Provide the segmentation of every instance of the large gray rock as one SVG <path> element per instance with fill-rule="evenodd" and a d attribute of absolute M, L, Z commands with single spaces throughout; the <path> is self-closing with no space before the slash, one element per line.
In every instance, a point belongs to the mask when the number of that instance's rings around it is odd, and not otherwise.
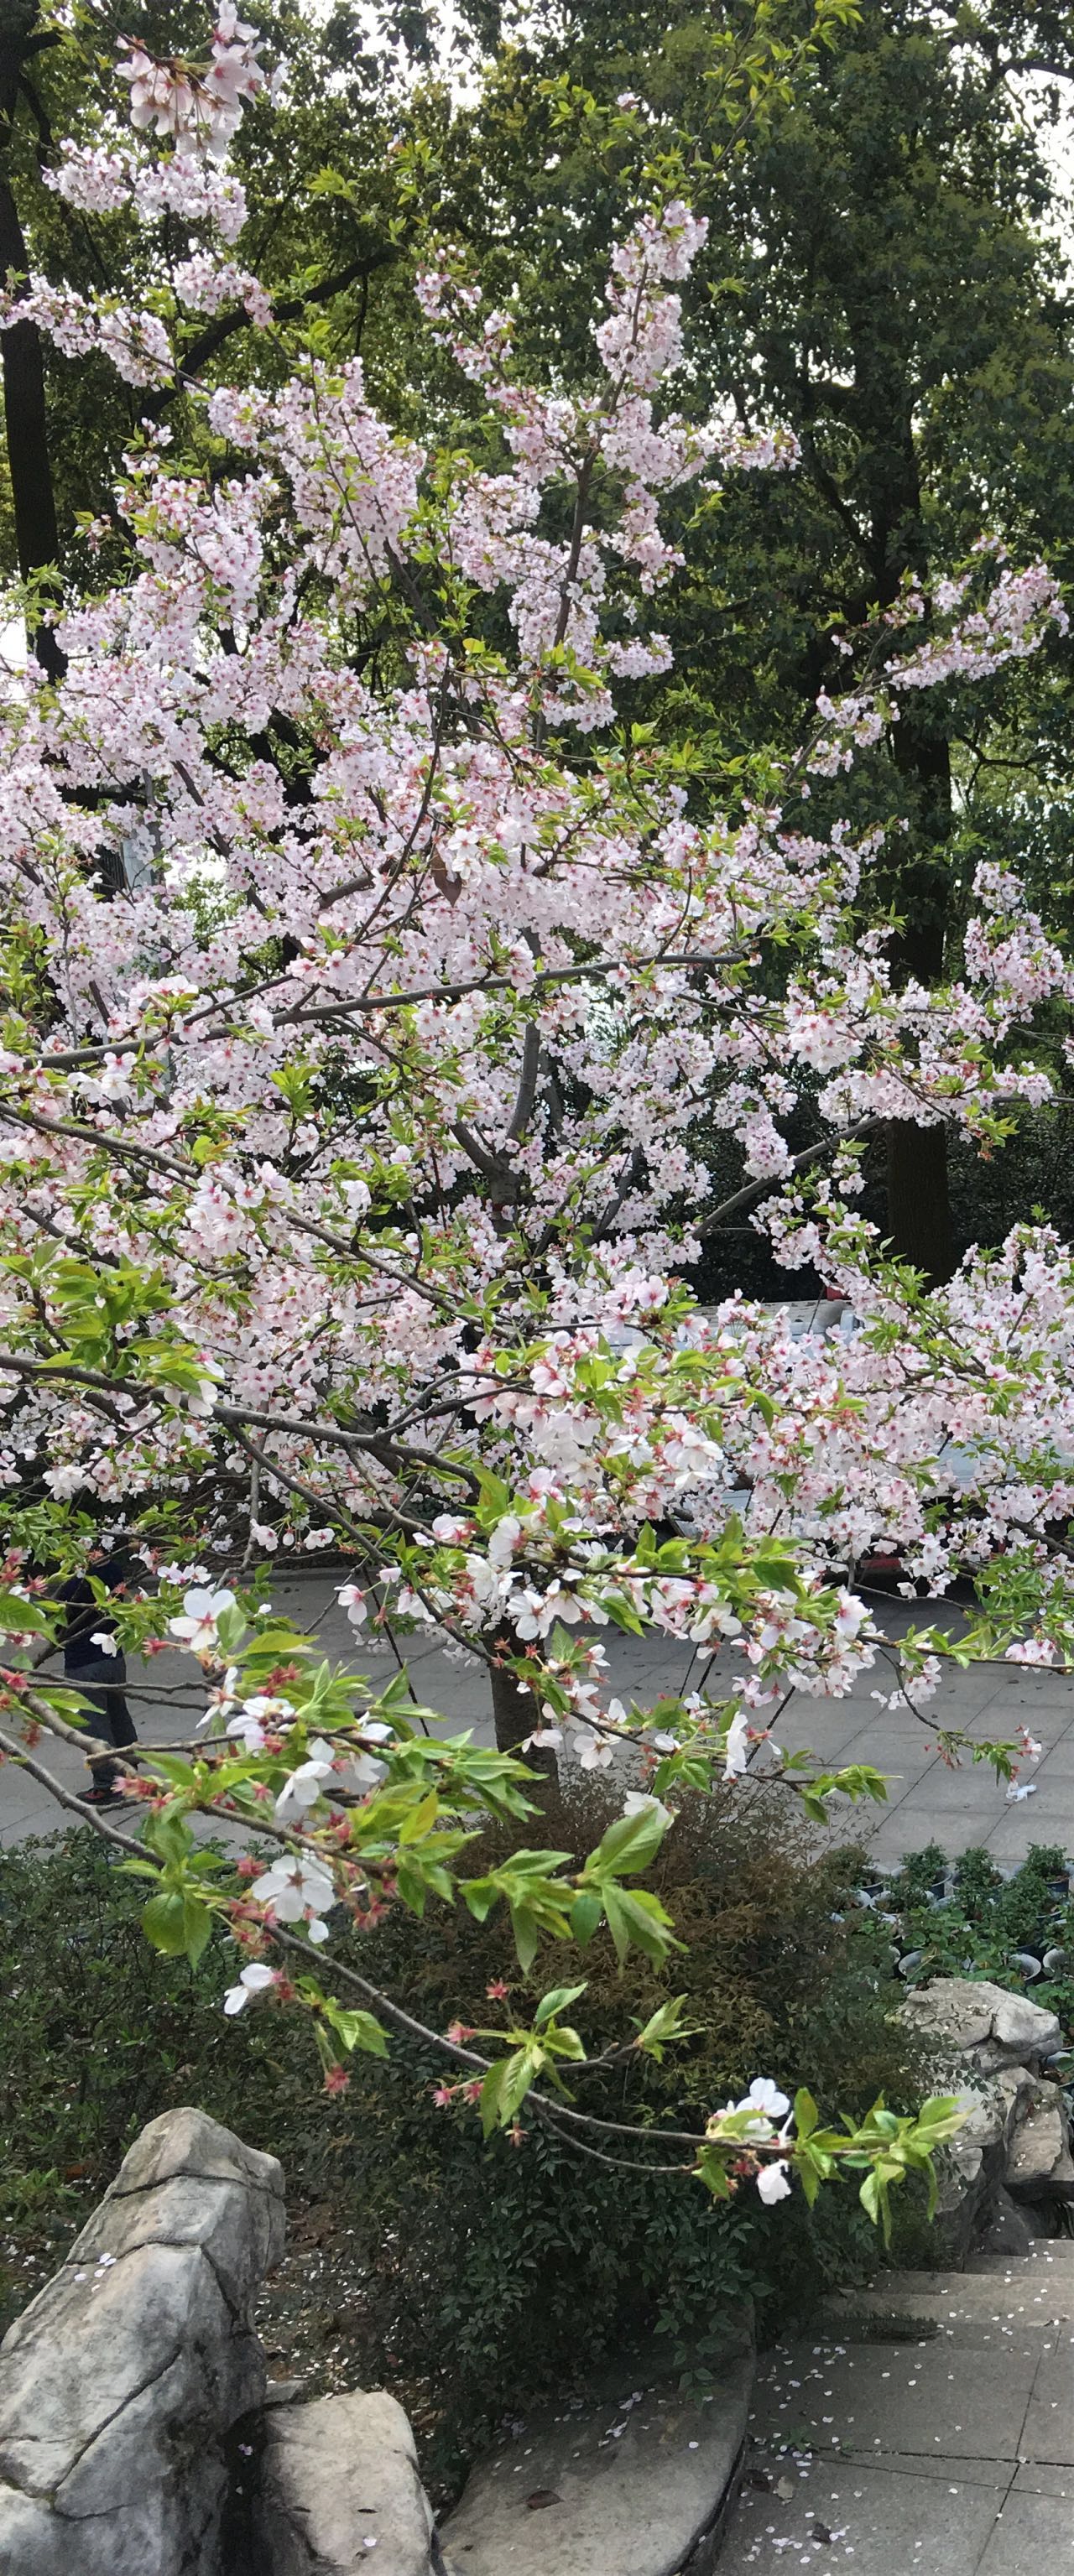
<path fill-rule="evenodd" d="M 640 2365 L 625 2357 L 604 2391 L 531 2421 L 503 2451 L 473 2472 L 459 2507 L 444 2525 L 443 2545 L 451 2576 L 675 2576 L 688 2566 L 690 2576 L 709 2576 L 719 2548 L 724 2504 L 745 2437 L 753 2380 L 753 2345 L 742 2335 L 704 2398 L 684 2397 L 668 2385 L 652 2385 L 652 2356 Z"/>
<path fill-rule="evenodd" d="M 370 2559 L 373 2576 L 437 2576 L 442 2567 L 430 2508 L 419 2479 L 413 2435 L 405 2412 L 389 2394 L 378 2392 L 341 2394 L 272 2410 L 267 2419 L 255 2524 L 257 2576 L 351 2576 Z"/>
<path fill-rule="evenodd" d="M 166 2114 L 143 2131 L 61 2270 L 17 2321 L 0 2347 L 0 2576 L 219 2576 L 219 2534 L 227 2486 L 222 2440 L 227 2428 L 264 2398 L 264 2361 L 250 2322 L 251 2303 L 264 2274 L 280 2258 L 284 2235 L 283 2182 L 277 2160 L 253 2151 L 196 2109 Z"/>
<path fill-rule="evenodd" d="M 1003 2187 L 1020 2120 L 1027 2114 L 1034 2094 L 1034 2079 L 1025 2067 L 1002 2068 L 996 2075 L 960 2090 L 957 2097 L 964 2123 L 937 2161 L 937 2222 L 950 2255 L 966 2254 L 983 2213 L 990 2213 Z"/>
<path fill-rule="evenodd" d="M 1007 2149 L 1031 2105 L 1036 2087 L 1028 2068 L 1020 2065 L 1002 2069 L 976 2087 L 963 2087 L 956 2096 L 963 2114 L 963 2125 L 952 2142 L 949 2152 L 968 2180 L 976 2179 L 993 2149 Z"/>
<path fill-rule="evenodd" d="M 1074 2161 L 1070 2148 L 1070 2126 L 1065 2100 L 1058 2085 L 1040 2080 L 1030 2087 L 1029 2097 L 1009 2145 L 1005 2175 L 1006 2187 L 1016 2200 L 1032 2201 L 1047 2198 L 1074 2199 Z"/>
<path fill-rule="evenodd" d="M 947 2048 L 951 2055 L 966 2058 L 978 2074 L 990 2075 L 1005 2067 L 1038 2065 L 1063 2044 L 1058 2018 L 1023 1995 L 1011 1993 L 990 1982 L 958 1978 L 938 1978 L 910 1992 L 899 2009 L 913 2030 Z"/>
<path fill-rule="evenodd" d="M 995 2255 L 1007 2262 L 1030 2252 L 1035 2242 L 1033 2228 L 1024 2210 L 1018 2207 L 1005 2186 L 1000 2186 L 990 2205 L 988 2222 L 977 2241 L 975 2251 L 982 2256 Z"/>

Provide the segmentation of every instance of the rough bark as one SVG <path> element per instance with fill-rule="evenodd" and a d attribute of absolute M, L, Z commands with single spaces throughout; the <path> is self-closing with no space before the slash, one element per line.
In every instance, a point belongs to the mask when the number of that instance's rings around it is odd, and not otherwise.
<path fill-rule="evenodd" d="M 896 764 L 908 787 L 914 810 L 911 828 L 915 847 L 900 871 L 895 895 L 905 925 L 890 949 L 896 984 L 912 979 L 930 987 L 943 979 L 949 886 L 946 846 L 951 820 L 950 748 L 948 742 L 920 730 L 906 717 L 896 728 Z M 922 1127 L 910 1122 L 890 1122 L 887 1139 L 888 1234 L 895 1254 L 923 1272 L 930 1287 L 951 1277 L 956 1261 L 950 1203 L 947 1130 L 941 1125 Z"/>
<path fill-rule="evenodd" d="M 59 562 L 59 537 L 49 449 L 44 367 L 40 335 L 35 323 L 22 321 L 0 335 L 6 437 L 20 575 L 25 582 Z M 0 281 L 22 278 L 29 268 L 27 248 L 6 163 L 27 53 L 38 51 L 42 40 L 33 38 L 34 9 L 0 10 L 0 236 Z M 31 638 L 36 658 L 51 679 L 61 678 L 66 664 L 52 628 L 42 624 Z"/>
<path fill-rule="evenodd" d="M 504 1663 L 494 1663 L 490 1668 L 492 1704 L 497 1750 L 518 1755 L 524 1741 L 540 1723 L 540 1708 L 533 1692 L 520 1683 Z M 531 1747 L 521 1758 L 538 1778 L 553 1782 L 558 1774 L 554 1748 Z M 496 1653 L 518 1652 L 518 1641 L 512 1628 L 496 1630 L 488 1641 Z"/>
<path fill-rule="evenodd" d="M 885 889 L 903 924 L 889 951 L 896 986 L 913 980 L 930 987 L 943 979 L 950 887 L 947 851 L 952 821 L 951 747 L 932 714 L 904 699 L 892 735 L 893 759 L 904 787 L 907 829 L 893 844 L 891 878 Z M 912 413 L 898 369 L 885 381 L 869 381 L 869 369 L 858 363 L 873 420 L 891 419 L 892 433 L 870 459 L 872 557 L 880 605 L 887 609 L 897 600 L 904 574 L 911 572 L 928 593 L 929 562 Z M 887 1135 L 887 1235 L 894 1254 L 922 1271 L 931 1287 L 949 1278 L 955 1266 L 945 1129 L 893 1120 Z"/>

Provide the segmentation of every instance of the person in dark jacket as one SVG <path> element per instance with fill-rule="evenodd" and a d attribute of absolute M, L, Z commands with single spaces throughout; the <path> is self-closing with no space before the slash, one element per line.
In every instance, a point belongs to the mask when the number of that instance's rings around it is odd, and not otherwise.
<path fill-rule="evenodd" d="M 130 1553 L 122 1547 L 91 1552 L 88 1573 L 73 1576 L 57 1588 L 56 1597 L 65 1604 L 70 1616 L 62 1638 L 65 1674 L 85 1702 L 91 1731 L 119 1750 L 138 1741 L 125 1696 L 126 1664 L 111 1631 L 107 1607 L 94 1599 L 90 1573 L 113 1594 L 129 1583 L 136 1572 Z M 103 1806 L 117 1802 L 122 1794 L 117 1785 L 118 1766 L 104 1759 L 91 1762 L 92 1785 L 84 1794 L 84 1803 Z"/>

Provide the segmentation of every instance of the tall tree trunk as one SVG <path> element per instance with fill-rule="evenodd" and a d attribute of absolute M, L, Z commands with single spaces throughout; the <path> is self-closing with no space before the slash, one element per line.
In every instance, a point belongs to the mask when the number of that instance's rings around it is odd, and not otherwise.
<path fill-rule="evenodd" d="M 553 1783 L 557 1776 L 555 1748 L 532 1747 L 523 1754 L 521 1748 L 525 1740 L 541 1722 L 540 1708 L 533 1691 L 519 1681 L 503 1662 L 494 1662 L 490 1668 L 491 1691 L 496 1742 L 498 1751 L 519 1755 L 538 1778 Z M 487 1641 L 496 1654 L 518 1651 L 518 1641 L 513 1628 L 506 1626 L 493 1631 Z"/>
<path fill-rule="evenodd" d="M 930 721 L 927 710 L 904 698 L 892 734 L 893 761 L 905 788 L 906 828 L 893 841 L 883 889 L 904 923 L 889 950 L 895 986 L 914 980 L 929 988 L 942 979 L 949 898 L 948 846 L 952 817 L 950 744 Z M 911 572 L 927 593 L 930 567 L 912 409 L 899 368 L 890 374 L 862 351 L 856 369 L 873 429 L 886 422 L 870 457 L 872 555 L 880 607 L 888 610 L 897 600 L 905 572 Z M 954 1263 L 945 1130 L 893 1120 L 887 1135 L 887 1234 L 893 1253 L 923 1271 L 930 1286 L 950 1277 Z"/>
<path fill-rule="evenodd" d="M 48 444 L 43 358 L 37 325 L 28 321 L 15 324 L 2 333 L 2 373 L 7 449 L 12 489 L 20 575 L 27 582 L 44 568 L 58 564 L 59 540 Z M 26 273 L 27 252 L 10 183 L 5 177 L 0 180 L 0 277 Z M 51 626 L 39 625 L 33 637 L 33 649 L 44 670 L 53 681 L 62 676 L 66 663 Z"/>
<path fill-rule="evenodd" d="M 27 319 L 0 334 L 6 441 L 12 490 L 19 569 L 24 582 L 59 563 L 59 537 L 49 450 L 42 344 L 37 326 Z M 0 145 L 6 166 L 0 166 L 0 282 L 24 278 L 30 264 L 7 165 L 26 57 L 56 40 L 53 34 L 34 30 L 39 11 L 32 0 L 13 6 L 0 6 Z M 50 679 L 60 679 L 67 665 L 51 626 L 39 625 L 32 639 L 35 656 Z"/>
<path fill-rule="evenodd" d="M 955 1267 L 955 1251 L 950 1209 L 946 1130 L 943 1126 L 922 1127 L 909 1122 L 891 1121 L 887 1129 L 887 1181 L 888 1229 L 894 1254 L 924 1273 L 928 1285 L 940 1285 L 950 1277 Z"/>
<path fill-rule="evenodd" d="M 904 923 L 890 950 L 896 985 L 914 980 L 929 988 L 943 979 L 949 890 L 947 844 L 951 821 L 950 747 L 947 740 L 920 728 L 907 711 L 895 728 L 895 763 L 912 797 L 912 851 L 899 867 L 893 893 Z M 950 1203 L 946 1128 L 892 1120 L 887 1131 L 888 1234 L 896 1256 L 923 1272 L 930 1287 L 946 1282 L 956 1266 Z"/>

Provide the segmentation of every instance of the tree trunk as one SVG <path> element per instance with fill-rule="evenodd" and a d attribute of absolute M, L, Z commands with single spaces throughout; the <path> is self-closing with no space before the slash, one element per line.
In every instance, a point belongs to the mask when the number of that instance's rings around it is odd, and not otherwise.
<path fill-rule="evenodd" d="M 532 1747 L 522 1755 L 520 1747 L 541 1721 L 540 1707 L 532 1690 L 518 1680 L 502 1661 L 489 1667 L 496 1743 L 498 1751 L 519 1755 L 538 1778 L 553 1783 L 558 1775 L 555 1748 Z M 504 1627 L 493 1632 L 487 1641 L 495 1653 L 517 1652 L 518 1641 L 512 1628 Z"/>
<path fill-rule="evenodd" d="M 26 320 L 2 333 L 2 372 L 7 448 L 12 489 L 20 575 L 26 582 L 45 567 L 58 565 L 59 540 L 48 444 L 44 373 L 40 336 L 36 324 Z M 0 180 L 0 278 L 24 274 L 29 261 L 10 183 L 5 177 Z M 51 626 L 40 625 L 33 636 L 33 650 L 43 669 L 53 681 L 61 677 L 66 663 Z"/>
<path fill-rule="evenodd" d="M 42 345 L 37 326 L 27 319 L 0 333 L 0 343 L 6 438 L 20 575 L 26 583 L 50 567 L 57 567 L 56 600 L 59 606 L 59 536 L 49 452 Z M 0 281 L 6 285 L 25 278 L 30 264 L 11 180 L 10 157 L 26 62 L 59 41 L 56 29 L 41 28 L 39 0 L 4 0 L 0 15 Z M 31 639 L 35 656 L 50 679 L 61 679 L 67 664 L 51 626 L 41 625 Z"/>
<path fill-rule="evenodd" d="M 909 1122 L 891 1121 L 887 1129 L 887 1176 L 888 1230 L 895 1255 L 923 1272 L 930 1287 L 949 1280 L 956 1265 L 948 1186 L 947 1135 L 944 1126 L 921 1127 Z"/>
<path fill-rule="evenodd" d="M 930 542 L 923 512 L 912 398 L 908 389 L 901 316 L 885 313 L 872 299 L 858 312 L 855 336 L 855 387 L 859 399 L 872 569 L 879 606 L 887 611 L 897 601 L 904 574 L 910 570 L 928 595 Z M 880 870 L 880 890 L 904 925 L 888 947 L 895 988 L 914 980 L 930 988 L 942 979 L 949 900 L 948 846 L 952 819 L 951 747 L 928 708 L 903 696 L 891 734 L 892 757 L 904 789 L 905 829 L 893 835 Z M 887 1236 L 892 1252 L 922 1270 L 931 1286 L 950 1277 L 954 1262 L 945 1130 L 897 1121 L 887 1131 Z"/>
<path fill-rule="evenodd" d="M 951 820 L 950 748 L 947 740 L 919 727 L 908 709 L 894 729 L 895 763 L 910 793 L 912 850 L 900 863 L 893 892 L 904 926 L 889 948 L 896 986 L 912 980 L 930 988 L 943 978 L 949 889 L 947 846 Z M 950 1205 L 946 1127 L 892 1121 L 887 1130 L 888 1235 L 893 1253 L 923 1272 L 929 1287 L 945 1283 L 956 1266 Z"/>

